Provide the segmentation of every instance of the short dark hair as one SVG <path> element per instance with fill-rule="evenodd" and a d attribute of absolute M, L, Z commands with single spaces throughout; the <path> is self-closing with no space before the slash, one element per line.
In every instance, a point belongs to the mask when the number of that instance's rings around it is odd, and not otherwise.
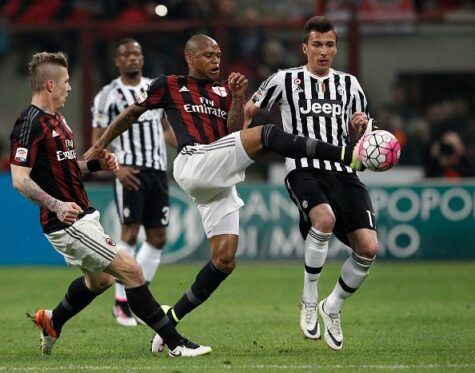
<path fill-rule="evenodd" d="M 312 31 L 316 31 L 320 33 L 325 33 L 331 31 L 335 32 L 335 36 L 337 36 L 334 25 L 327 17 L 321 16 L 314 16 L 307 21 L 304 26 L 303 43 L 308 43 L 309 35 Z"/>
<path fill-rule="evenodd" d="M 64 67 L 68 70 L 68 60 L 66 54 L 62 52 L 51 53 L 47 52 L 40 52 L 33 55 L 32 59 L 29 63 L 29 78 L 31 87 L 33 92 L 38 92 L 42 90 L 45 82 L 52 77 L 52 72 L 48 69 L 44 66 L 51 65 Z"/>
<path fill-rule="evenodd" d="M 135 39 L 131 37 L 127 37 L 120 39 L 118 43 L 117 42 L 117 46 L 116 50 L 117 50 L 123 45 L 131 43 L 136 43 L 140 45 L 140 43 Z"/>

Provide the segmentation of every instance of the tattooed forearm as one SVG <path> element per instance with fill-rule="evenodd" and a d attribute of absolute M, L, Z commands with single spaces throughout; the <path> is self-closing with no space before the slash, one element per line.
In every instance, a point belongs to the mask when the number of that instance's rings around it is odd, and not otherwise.
<path fill-rule="evenodd" d="M 41 189 L 31 178 L 25 178 L 20 181 L 18 185 L 18 189 L 21 193 L 23 195 L 30 200 L 47 209 L 54 212 L 57 208 L 60 203 L 60 201 L 54 198 Z"/>
<path fill-rule="evenodd" d="M 227 125 L 229 132 L 234 132 L 239 131 L 242 129 L 244 121 L 244 97 L 239 97 L 235 96 L 233 99 L 230 110 L 228 114 Z"/>
<path fill-rule="evenodd" d="M 113 122 L 109 125 L 107 129 L 104 133 L 99 140 L 103 148 L 106 148 L 116 137 L 130 128 L 132 124 L 136 121 L 141 114 L 139 111 L 135 110 L 133 106 L 119 114 Z"/>

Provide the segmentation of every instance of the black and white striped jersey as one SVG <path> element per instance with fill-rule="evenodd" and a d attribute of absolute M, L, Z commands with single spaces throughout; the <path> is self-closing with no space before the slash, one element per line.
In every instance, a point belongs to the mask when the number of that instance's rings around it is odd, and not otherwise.
<path fill-rule="evenodd" d="M 284 130 L 289 133 L 305 136 L 325 141 L 332 144 L 341 146 L 349 144 L 351 127 L 351 114 L 357 111 L 365 112 L 369 116 L 366 98 L 358 81 L 353 75 L 331 69 L 327 76 L 320 77 L 309 72 L 305 66 L 280 70 L 266 79 L 252 96 L 252 100 L 257 107 L 270 109 L 274 104 L 279 104 Z M 313 168 L 351 173 L 355 171 L 337 162 L 324 161 L 308 158 L 294 159 L 286 158 L 287 173 L 297 168 Z"/>
<path fill-rule="evenodd" d="M 167 159 L 165 142 L 161 120 L 164 114 L 162 109 L 148 110 L 140 116 L 137 122 L 133 123 L 130 129 L 126 131 L 112 141 L 112 147 L 117 157 L 119 164 L 144 168 L 166 171 L 167 167 Z M 133 104 L 138 102 L 144 95 L 148 87 L 152 80 L 148 78 L 142 77 L 140 83 L 136 86 L 128 86 L 123 83 L 119 77 L 101 89 L 94 99 L 94 104 L 92 109 L 93 117 L 92 124 L 94 128 L 106 128 L 124 109 Z"/>

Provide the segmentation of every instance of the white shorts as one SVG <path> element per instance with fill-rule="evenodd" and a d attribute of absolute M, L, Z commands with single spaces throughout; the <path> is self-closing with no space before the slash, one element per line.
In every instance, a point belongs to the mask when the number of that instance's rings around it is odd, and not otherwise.
<path fill-rule="evenodd" d="M 174 162 L 174 178 L 180 186 L 197 204 L 202 220 L 205 231 L 208 237 L 225 216 L 232 212 L 237 210 L 245 204 L 238 196 L 235 185 L 245 180 L 245 169 L 254 162 L 245 151 L 241 143 L 240 132 L 236 132 L 207 145 L 200 144 L 191 146 L 185 146 L 179 153 Z"/>
<path fill-rule="evenodd" d="M 58 251 L 64 257 L 66 262 L 71 265 L 78 266 L 93 272 L 102 272 L 111 262 L 115 257 L 119 250 L 115 242 L 105 233 L 99 220 L 100 216 L 100 212 L 96 211 L 90 214 L 87 214 L 82 218 L 70 226 L 62 230 L 56 231 L 45 235 L 56 251 Z"/>

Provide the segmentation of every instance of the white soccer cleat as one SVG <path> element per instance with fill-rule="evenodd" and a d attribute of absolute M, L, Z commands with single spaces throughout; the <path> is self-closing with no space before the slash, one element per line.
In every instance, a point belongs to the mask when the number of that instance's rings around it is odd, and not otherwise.
<path fill-rule="evenodd" d="M 137 322 L 132 313 L 127 302 L 116 302 L 112 310 L 112 314 L 119 325 L 131 327 L 137 326 Z"/>
<path fill-rule="evenodd" d="M 162 352 L 164 350 L 165 346 L 164 340 L 162 338 L 157 332 L 151 340 L 150 350 L 153 354 L 157 354 Z"/>
<path fill-rule="evenodd" d="M 325 341 L 330 348 L 337 351 L 342 349 L 343 343 L 343 335 L 341 327 L 340 318 L 340 313 L 337 314 L 333 313 L 325 313 L 325 299 L 319 303 L 319 313 L 323 321 L 325 327 L 324 336 Z"/>
<path fill-rule="evenodd" d="M 175 349 L 169 350 L 168 354 L 172 357 L 194 357 L 208 354 L 212 352 L 212 348 L 208 346 L 202 346 L 195 343 L 189 340 L 185 339 L 182 344 L 178 345 Z"/>
<path fill-rule="evenodd" d="M 29 316 L 33 321 L 37 327 L 41 329 L 40 336 L 40 349 L 43 354 L 47 355 L 51 354 L 55 343 L 58 338 L 57 332 L 53 329 L 52 320 L 52 310 L 37 310 L 34 316 Z"/>
<path fill-rule="evenodd" d="M 300 300 L 299 304 L 300 308 L 300 327 L 305 337 L 311 339 L 315 340 L 320 338 L 320 327 L 318 319 L 317 308 L 317 303 L 310 303 Z"/>

